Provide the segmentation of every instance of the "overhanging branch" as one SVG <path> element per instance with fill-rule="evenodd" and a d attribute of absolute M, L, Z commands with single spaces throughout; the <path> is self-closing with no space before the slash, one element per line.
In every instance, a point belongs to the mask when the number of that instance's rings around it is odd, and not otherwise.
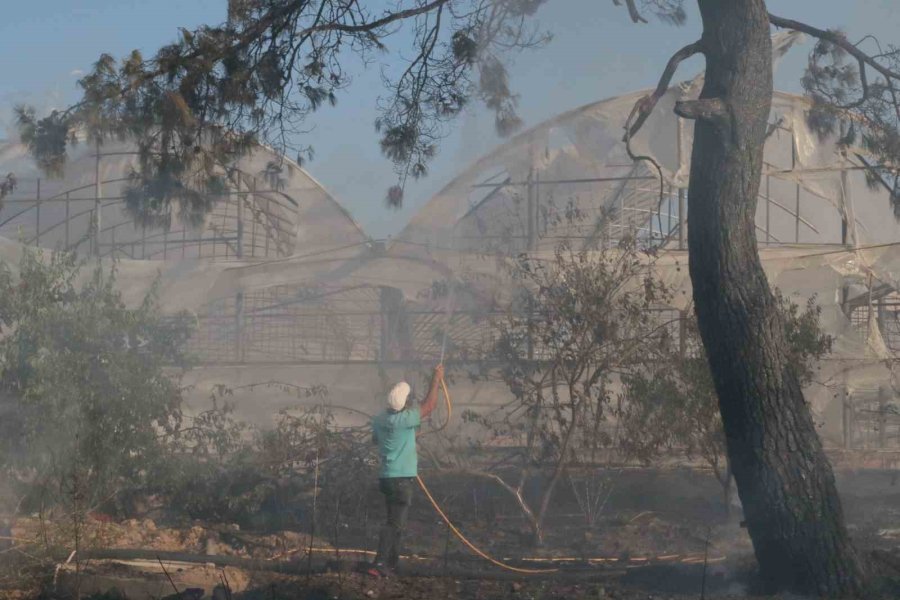
<path fill-rule="evenodd" d="M 900 73 L 892 70 L 878 62 L 875 58 L 861 50 L 844 36 L 838 32 L 823 30 L 798 21 L 779 17 L 770 13 L 769 18 L 771 24 L 777 27 L 801 32 L 831 43 L 845 51 L 856 59 L 861 65 L 867 65 L 885 77 L 891 79 L 900 79 Z M 861 69 L 861 77 L 864 77 L 864 69 Z"/>
<path fill-rule="evenodd" d="M 644 19 L 638 10 L 634 0 L 625 0 L 629 13 L 630 17 L 634 23 L 649 23 L 645 18 Z M 614 5 L 618 6 L 622 6 L 622 0 L 613 0 Z"/>
<path fill-rule="evenodd" d="M 651 163 L 658 172 L 660 182 L 658 212 L 665 198 L 665 183 L 661 165 L 650 155 L 636 155 L 631 148 L 631 138 L 638 132 L 652 112 L 660 99 L 666 92 L 677 69 L 681 62 L 694 55 L 703 52 L 702 42 L 698 40 L 680 49 L 669 60 L 653 93 L 640 99 L 634 106 L 625 123 L 625 134 L 623 140 L 626 145 L 626 150 L 629 157 L 633 162 L 642 161 Z"/>
<path fill-rule="evenodd" d="M 336 31 L 344 33 L 354 33 L 373 32 L 395 22 L 407 19 L 428 13 L 441 7 L 446 4 L 451 0 L 432 0 L 434 1 L 421 6 L 389 13 L 383 17 L 374 21 L 357 24 L 329 23 L 323 24 L 306 29 L 301 34 L 331 31 Z"/>
<path fill-rule="evenodd" d="M 635 122 L 631 123 L 631 115 L 626 125 L 626 134 L 623 141 L 627 141 L 638 132 L 652 112 L 658 102 L 668 89 L 680 63 L 694 55 L 703 52 L 702 42 L 698 40 L 680 49 L 670 58 L 653 93 L 640 99 L 632 111 L 632 116 L 636 115 Z"/>

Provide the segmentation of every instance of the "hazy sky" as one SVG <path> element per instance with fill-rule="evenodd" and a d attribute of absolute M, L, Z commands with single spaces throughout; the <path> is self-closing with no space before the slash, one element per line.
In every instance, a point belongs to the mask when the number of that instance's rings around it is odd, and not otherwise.
<path fill-rule="evenodd" d="M 4 57 L 0 87 L 0 119 L 8 131 L 10 107 L 24 101 L 44 108 L 62 105 L 76 97 L 76 80 L 103 51 L 120 57 L 136 47 L 149 55 L 160 45 L 173 40 L 179 28 L 224 20 L 226 0 L 33 0 L 29 2 L 5 2 L 0 21 L 0 56 Z M 683 27 L 631 24 L 624 8 L 614 7 L 611 0 L 551 0 L 538 16 L 543 27 L 555 35 L 547 48 L 517 56 L 512 72 L 514 86 L 521 95 L 520 110 L 528 127 L 556 114 L 593 101 L 654 85 L 669 55 L 698 36 L 699 18 L 694 3 L 689 1 L 689 23 Z M 372 236 L 381 237 L 397 232 L 428 198 L 475 158 L 501 141 L 493 134 L 491 118 L 478 109 L 463 115 L 444 144 L 427 180 L 409 186 L 405 206 L 400 212 L 384 208 L 384 191 L 396 181 L 390 164 L 381 157 L 373 127 L 376 99 L 380 91 L 379 68 L 356 69 L 353 86 L 340 97 L 337 107 L 316 113 L 309 122 L 311 131 L 301 141 L 315 147 L 315 158 L 306 168 L 332 192 Z M 770 11 L 824 28 L 842 28 L 854 39 L 873 33 L 884 43 L 900 44 L 900 0 L 769 0 Z M 776 84 L 782 90 L 797 91 L 807 48 L 799 48 L 786 59 L 777 73 Z M 684 65 L 676 79 L 687 79 L 703 66 L 697 58 Z M 387 41 L 391 50 L 403 51 L 402 38 Z"/>

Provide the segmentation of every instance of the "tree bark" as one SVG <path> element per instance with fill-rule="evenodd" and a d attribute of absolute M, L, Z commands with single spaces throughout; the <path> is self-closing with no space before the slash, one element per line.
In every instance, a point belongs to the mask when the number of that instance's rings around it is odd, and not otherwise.
<path fill-rule="evenodd" d="M 825 455 L 796 374 L 789 363 L 783 320 L 759 259 L 754 225 L 767 125 L 773 92 L 770 29 L 765 0 L 698 0 L 704 28 L 701 44 L 707 61 L 705 84 L 699 101 L 680 103 L 675 112 L 696 121 L 689 189 L 689 239 L 690 267 L 697 318 L 720 402 L 728 452 L 764 586 L 824 596 L 850 596 L 860 594 L 864 579 L 861 564 L 848 536 L 831 466 Z"/>

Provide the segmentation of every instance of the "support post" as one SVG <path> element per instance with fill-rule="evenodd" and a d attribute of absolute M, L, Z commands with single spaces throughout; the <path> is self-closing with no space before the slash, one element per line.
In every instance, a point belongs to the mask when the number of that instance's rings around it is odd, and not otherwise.
<path fill-rule="evenodd" d="M 527 325 L 528 323 L 527 348 L 527 358 L 530 364 L 534 361 L 535 353 L 533 331 L 534 313 L 535 309 L 533 296 L 529 296 L 527 304 L 528 316 Z"/>
<path fill-rule="evenodd" d="M 71 202 L 70 197 L 70 193 L 66 191 L 65 196 L 65 223 L 64 228 L 65 234 L 65 248 L 68 252 L 70 244 L 70 204 Z"/>
<path fill-rule="evenodd" d="M 541 188 L 540 179 L 540 171 L 535 168 L 534 175 L 534 214 L 533 218 L 534 228 L 534 232 L 532 244 L 532 250 L 536 251 L 538 247 L 538 243 L 540 236 L 540 192 Z"/>
<path fill-rule="evenodd" d="M 251 223 L 251 237 L 250 256 L 254 258 L 257 245 L 257 223 L 258 221 L 256 207 L 256 200 L 255 196 L 256 182 L 255 177 L 251 177 L 248 187 L 247 203 L 250 209 Z"/>
<path fill-rule="evenodd" d="M 848 391 L 846 388 L 841 388 L 842 415 L 843 446 L 844 450 L 851 450 L 852 448 L 851 410 Z"/>
<path fill-rule="evenodd" d="M 684 121 L 681 116 L 676 116 L 676 147 L 677 171 L 682 171 L 683 167 L 684 167 L 683 160 L 684 155 L 683 150 L 684 126 Z"/>
<path fill-rule="evenodd" d="M 842 208 L 841 213 L 842 217 L 841 228 L 841 244 L 845 246 L 848 244 L 849 223 L 847 218 L 848 212 L 848 182 L 846 165 L 845 164 L 841 171 L 841 198 Z"/>
<path fill-rule="evenodd" d="M 243 219 L 243 199 L 241 195 L 241 186 L 242 178 L 240 172 L 237 175 L 237 192 L 236 196 L 237 200 L 236 206 L 237 210 L 237 223 L 236 228 L 237 232 L 236 249 L 236 256 L 238 259 L 242 259 L 244 254 L 243 249 L 244 222 Z"/>
<path fill-rule="evenodd" d="M 41 223 L 41 179 L 37 177 L 36 188 L 36 222 L 35 245 L 40 247 Z"/>
<path fill-rule="evenodd" d="M 765 212 L 766 216 L 766 246 L 770 245 L 772 237 L 771 234 L 771 177 L 768 173 L 766 176 L 766 208 Z"/>
<path fill-rule="evenodd" d="M 670 183 L 668 186 L 668 197 L 667 220 L 667 224 L 666 237 L 669 237 L 671 235 L 673 228 L 673 198 L 672 187 Z"/>
<path fill-rule="evenodd" d="M 268 258 L 270 249 L 270 239 L 273 234 L 277 236 L 277 229 L 273 227 L 271 234 L 264 224 L 270 220 L 271 210 L 269 195 L 265 195 L 265 210 L 263 218 L 264 228 L 263 226 L 263 231 L 265 239 L 265 257 Z M 256 178 L 254 178 L 254 192 L 256 189 L 257 184 L 256 182 Z"/>
<path fill-rule="evenodd" d="M 534 208 L 535 184 L 534 179 L 535 175 L 535 171 L 532 166 L 528 176 L 526 196 L 527 224 L 527 251 L 533 251 L 535 246 L 535 206 Z"/>
<path fill-rule="evenodd" d="M 244 294 L 240 290 L 235 297 L 235 356 L 236 362 L 241 363 L 244 359 L 243 337 L 244 321 Z"/>
<path fill-rule="evenodd" d="M 848 438 L 848 449 L 853 450 L 855 446 L 856 419 L 855 404 L 852 393 L 851 395 L 848 390 L 847 399 L 847 406 Z"/>
<path fill-rule="evenodd" d="M 679 233 L 678 246 L 679 250 L 685 249 L 685 243 L 684 228 L 686 223 L 685 214 L 685 191 L 682 187 L 678 187 L 678 225 Z M 684 137 L 684 122 L 681 116 L 676 116 L 676 146 L 677 170 L 679 173 L 683 171 L 684 163 L 683 141 Z M 671 227 L 669 233 L 671 234 Z"/>
<path fill-rule="evenodd" d="M 801 188 L 798 180 L 795 184 L 795 243 L 799 243 L 800 217 L 800 206 Z M 791 139 L 792 149 L 791 148 L 792 154 L 791 167 L 792 173 L 796 168 L 797 157 L 796 134 L 792 128 L 792 135 Z"/>
<path fill-rule="evenodd" d="M 95 179 L 95 204 L 93 224 L 94 226 L 94 245 L 95 255 L 99 257 L 100 253 L 100 246 L 101 212 L 102 187 L 101 176 L 101 163 L 100 144 L 99 140 L 96 144 Z"/>
<path fill-rule="evenodd" d="M 95 235 L 91 235 L 88 241 L 89 252 L 92 256 L 96 254 L 96 247 L 97 240 Z M 92 209 L 89 214 L 90 226 L 94 227 L 96 222 L 95 217 L 95 213 Z"/>

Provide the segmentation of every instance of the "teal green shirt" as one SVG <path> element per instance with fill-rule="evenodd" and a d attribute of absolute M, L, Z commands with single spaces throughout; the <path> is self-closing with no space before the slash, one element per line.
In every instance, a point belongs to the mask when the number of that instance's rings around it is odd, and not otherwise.
<path fill-rule="evenodd" d="M 398 412 L 388 410 L 372 418 L 373 436 L 378 447 L 381 463 L 380 478 L 417 477 L 416 431 L 421 422 L 419 408 L 412 408 Z"/>

